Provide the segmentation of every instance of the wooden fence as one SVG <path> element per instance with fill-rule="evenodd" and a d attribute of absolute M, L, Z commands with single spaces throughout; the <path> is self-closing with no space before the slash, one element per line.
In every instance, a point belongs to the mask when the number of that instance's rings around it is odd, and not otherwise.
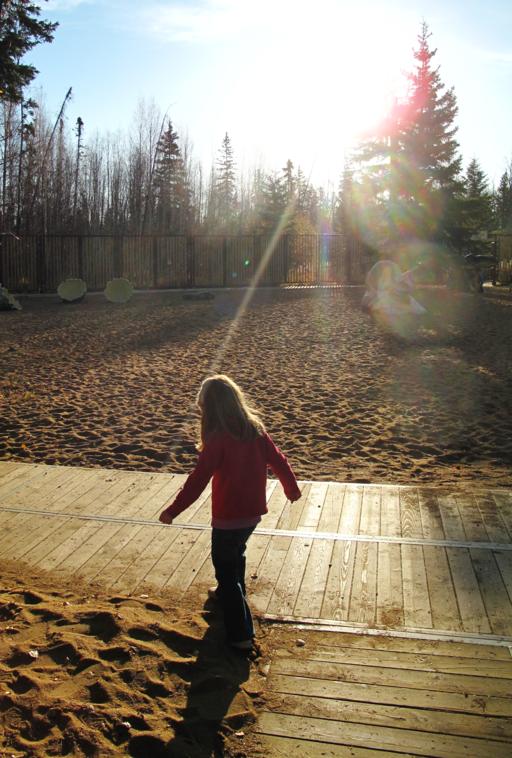
<path fill-rule="evenodd" d="M 512 232 L 502 232 L 496 234 L 497 246 L 497 266 L 496 277 L 500 284 L 512 284 Z"/>
<path fill-rule="evenodd" d="M 54 292 L 61 281 L 69 277 L 82 277 L 90 291 L 103 290 L 110 278 L 127 277 L 137 289 L 246 286 L 254 282 L 260 285 L 346 283 L 362 283 L 369 266 L 369 254 L 362 246 L 354 240 L 347 248 L 340 234 L 286 235 L 273 242 L 271 237 L 251 235 L 225 236 L 143 236 L 67 235 L 27 236 L 18 241 L 10 236 L 0 237 L 0 281 L 12 292 Z"/>

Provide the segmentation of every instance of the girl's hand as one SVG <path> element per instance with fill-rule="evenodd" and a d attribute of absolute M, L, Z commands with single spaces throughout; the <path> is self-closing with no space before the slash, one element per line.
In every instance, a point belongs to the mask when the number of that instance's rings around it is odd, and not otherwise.
<path fill-rule="evenodd" d="M 173 520 L 171 516 L 168 514 L 167 510 L 164 510 L 160 515 L 158 520 L 162 523 L 167 524 L 171 524 Z"/>

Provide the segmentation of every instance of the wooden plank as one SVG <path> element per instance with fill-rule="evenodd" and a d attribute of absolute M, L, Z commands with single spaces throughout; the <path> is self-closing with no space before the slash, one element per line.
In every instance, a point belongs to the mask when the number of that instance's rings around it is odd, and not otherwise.
<path fill-rule="evenodd" d="M 63 560 L 77 549 L 85 538 L 98 528 L 98 524 L 94 521 L 84 522 L 75 518 L 68 518 L 64 525 L 68 528 L 65 537 L 60 531 L 58 539 L 51 534 L 43 541 L 38 544 L 37 548 L 30 551 L 30 565 L 37 565 L 46 570 L 55 569 Z M 93 506 L 101 513 L 108 513 L 108 507 L 121 495 L 128 498 L 130 489 L 144 487 L 144 483 L 135 474 L 129 477 L 112 475 L 113 482 L 109 488 L 98 494 Z"/>
<path fill-rule="evenodd" d="M 377 595 L 376 620 L 378 625 L 393 628 L 401 627 L 405 624 L 400 544 L 379 543 L 377 547 L 377 559 L 378 563 L 377 580 Z"/>
<path fill-rule="evenodd" d="M 468 550 L 457 548 L 447 548 L 446 550 L 463 628 L 466 632 L 491 634 L 491 628 L 475 574 L 470 555 Z"/>
<path fill-rule="evenodd" d="M 310 487 L 305 504 L 300 517 L 297 527 L 298 532 L 304 531 L 308 532 L 317 529 L 323 505 L 325 501 L 328 487 L 327 483 L 321 482 L 314 482 Z"/>
<path fill-rule="evenodd" d="M 512 699 L 508 697 L 473 695 L 466 693 L 441 691 L 400 686 L 359 683 L 281 674 L 271 672 L 266 684 L 270 692 L 301 694 L 308 697 L 328 697 L 340 700 L 352 700 L 370 703 L 376 703 L 424 709 L 437 713 L 446 711 L 473 714 L 480 714 L 485 716 L 512 717 Z"/>
<path fill-rule="evenodd" d="M 423 536 L 426 538 L 443 540 L 445 536 L 443 526 L 443 522 L 436 494 L 434 491 L 423 489 L 418 489 L 418 497 Z"/>
<path fill-rule="evenodd" d="M 403 626 L 404 620 L 401 557 L 400 545 L 382 542 L 378 545 L 377 592 L 377 604 L 376 613 L 377 623 L 382 626 L 396 627 Z M 396 537 L 400 536 L 400 503 L 398 490 L 384 487 L 381 494 L 381 535 Z"/>
<path fill-rule="evenodd" d="M 16 518 L 10 521 L 0 542 L 0 554 L 16 560 L 27 554 L 56 528 L 56 518 L 52 517 L 39 521 L 40 526 L 37 531 L 33 527 L 34 513 L 16 513 Z M 49 512 L 64 512 L 72 510 L 80 510 L 79 503 L 88 502 L 89 494 L 93 492 L 95 486 L 98 493 L 107 488 L 108 484 L 109 473 L 98 474 L 88 471 L 79 474 L 75 473 L 60 490 L 46 492 L 46 497 L 40 501 L 45 510 Z M 60 526 L 63 521 L 58 521 Z"/>
<path fill-rule="evenodd" d="M 0 486 L 1 506 L 37 508 L 39 497 L 56 486 L 59 482 L 63 482 L 72 475 L 72 469 L 65 467 L 46 467 L 38 466 L 22 472 L 17 476 Z"/>
<path fill-rule="evenodd" d="M 310 482 L 302 484 L 302 495 L 300 499 L 293 503 L 287 502 L 277 523 L 277 529 L 290 530 L 294 531 L 297 530 L 299 524 L 304 510 L 305 510 L 312 484 Z"/>
<path fill-rule="evenodd" d="M 0 460 L 0 479 L 2 479 L 5 475 L 9 474 L 13 475 L 15 471 L 20 469 L 23 464 L 21 462 L 8 460 Z"/>
<path fill-rule="evenodd" d="M 412 538 L 419 538 L 423 537 L 420 507 L 418 495 L 418 490 L 415 488 L 406 488 L 399 491 L 400 504 L 401 532 L 401 537 Z"/>
<path fill-rule="evenodd" d="M 371 656 L 368 660 L 368 665 L 359 665 L 311 660 L 307 658 L 276 656 L 272 664 L 272 673 L 323 679 L 334 679 L 340 681 L 374 685 L 397 686 L 435 691 L 453 692 L 462 694 L 510 698 L 511 684 L 509 679 L 471 675 L 465 675 L 417 670 L 401 669 L 398 677 L 395 668 L 370 665 Z"/>
<path fill-rule="evenodd" d="M 179 529 L 169 528 L 161 527 L 143 527 L 133 530 L 129 539 L 116 554 L 104 570 L 101 579 L 102 583 L 113 591 L 131 593 L 137 585 L 142 583 L 151 571 L 155 571 L 149 583 L 157 587 L 162 587 L 169 574 L 163 575 L 155 569 L 159 561 L 183 534 L 196 534 L 196 532 L 185 532 Z"/>
<path fill-rule="evenodd" d="M 459 631 L 463 629 L 462 621 L 460 617 L 458 605 L 446 552 L 444 548 L 425 545 L 423 549 L 430 607 L 432 616 L 432 628 L 437 629 Z"/>
<path fill-rule="evenodd" d="M 338 647 L 357 648 L 369 651 L 378 650 L 385 650 L 418 654 L 439 655 L 466 657 L 474 659 L 499 660 L 510 661 L 510 655 L 508 647 L 496 644 L 482 644 L 467 642 L 456 642 L 449 640 L 440 640 L 424 639 L 412 636 L 408 637 L 389 635 L 369 635 L 365 633 L 356 634 L 342 631 L 330 632 L 311 630 L 308 634 L 308 639 L 312 645 L 325 645 L 326 633 L 334 640 L 333 644 Z"/>
<path fill-rule="evenodd" d="M 475 492 L 473 496 L 478 508 L 479 508 L 488 537 L 491 542 L 500 543 L 507 543 L 511 541 L 512 537 L 512 531 L 508 529 L 496 502 L 491 493 L 487 492 Z"/>
<path fill-rule="evenodd" d="M 346 484 L 329 483 L 321 511 L 317 529 L 322 532 L 337 532 L 343 507 L 344 499 L 346 491 Z"/>
<path fill-rule="evenodd" d="M 174 523 L 179 524 L 192 523 L 210 525 L 211 521 L 212 504 L 211 503 L 211 489 L 209 485 L 206 490 L 203 492 L 198 500 L 178 516 Z"/>
<path fill-rule="evenodd" d="M 156 568 L 160 559 L 169 549 L 182 532 L 177 529 L 141 527 L 127 532 L 130 536 L 120 548 L 108 565 L 106 575 L 112 589 L 116 591 L 135 593 L 139 585 L 161 587 L 158 583 L 160 574 Z"/>
<path fill-rule="evenodd" d="M 510 552 L 500 551 L 494 551 L 494 556 L 500 571 L 503 582 L 507 590 L 510 602 L 512 602 L 512 555 Z"/>
<path fill-rule="evenodd" d="M 469 493 L 464 493 L 456 492 L 453 496 L 457 504 L 458 510 L 461 515 L 466 538 L 471 541 L 475 541 L 484 542 L 488 541 L 488 534 L 484 524 L 480 510 L 473 496 Z"/>
<path fill-rule="evenodd" d="M 341 724 L 352 723 L 413 730 L 445 735 L 483 738 L 512 743 L 512 719 L 508 719 L 464 713 L 452 713 L 408 707 L 399 707 L 387 704 L 377 704 L 351 700 L 346 701 L 324 697 L 310 697 L 297 692 L 283 695 L 275 705 L 272 712 L 332 720 Z"/>
<path fill-rule="evenodd" d="M 404 608 L 404 620 L 406 626 L 418 628 L 432 628 L 432 618 L 423 551 L 422 546 L 417 545 L 401 544 L 401 550 Z"/>
<path fill-rule="evenodd" d="M 111 513 L 120 515 L 125 518 L 137 518 L 147 510 L 147 503 L 151 502 L 153 514 L 160 512 L 168 499 L 170 490 L 169 483 L 156 473 L 136 482 L 138 486 L 128 490 L 122 502 L 117 498 L 111 503 L 103 515 Z M 57 567 L 59 572 L 74 573 L 90 560 L 95 558 L 102 547 L 107 546 L 112 550 L 112 540 L 123 525 L 119 523 L 93 522 L 86 524 L 91 527 L 86 530 L 85 525 L 76 534 L 77 547 L 65 557 Z"/>
<path fill-rule="evenodd" d="M 439 494 L 437 499 L 445 536 L 449 540 L 465 540 L 465 532 L 461 516 L 458 509 L 456 501 L 453 495 L 449 494 Z"/>
<path fill-rule="evenodd" d="M 273 758 L 378 758 L 385 756 L 400 756 L 400 758 L 413 757 L 410 753 L 386 751 L 385 755 L 382 751 L 352 746 L 328 744 L 324 742 L 317 742 L 303 738 L 287 737 L 258 733 L 258 739 L 264 751 L 264 755 Z"/>
<path fill-rule="evenodd" d="M 182 593 L 187 592 L 194 578 L 195 574 L 210 557 L 211 532 L 209 531 L 198 532 L 196 539 L 167 581 L 164 586 L 167 589 L 173 589 L 178 590 Z"/>
<path fill-rule="evenodd" d="M 352 485 L 347 485 L 344 496 L 342 509 L 339 522 L 338 532 L 341 534 L 358 534 L 359 528 L 363 492 L 363 488 Z"/>
<path fill-rule="evenodd" d="M 381 488 L 374 486 L 364 486 L 361 504 L 361 509 L 359 525 L 359 534 L 366 535 L 381 535 Z"/>
<path fill-rule="evenodd" d="M 79 566 L 79 573 L 81 577 L 91 580 L 99 576 L 109 576 L 112 581 L 110 564 L 116 560 L 116 556 L 122 551 L 126 549 L 131 539 L 142 530 L 143 525 L 125 524 L 116 524 L 104 524 L 103 533 L 106 537 L 105 541 L 99 540 L 103 544 L 98 543 L 96 551 L 84 562 Z M 148 491 L 147 505 L 144 509 L 147 519 L 156 518 L 181 485 L 179 478 L 167 477 L 162 478 L 161 475 L 156 475 L 157 479 Z"/>
<path fill-rule="evenodd" d="M 83 522 L 70 516 L 56 521 L 56 517 L 49 517 L 44 521 L 45 527 L 27 533 L 26 538 L 9 550 L 9 558 L 20 558 L 26 555 L 33 566 L 59 543 L 65 533 L 68 535 L 81 526 Z M 97 475 L 90 478 L 93 486 L 84 493 L 82 485 L 82 494 L 67 502 L 78 511 L 84 506 L 89 509 L 91 503 L 105 502 L 110 497 L 115 497 L 116 487 L 126 488 L 126 476 L 121 475 L 117 476 L 108 471 L 98 471 Z M 74 496 L 76 492 L 75 485 L 72 490 Z M 33 515 L 27 514 L 28 518 L 33 519 Z"/>
<path fill-rule="evenodd" d="M 397 537 L 401 537 L 400 516 L 400 499 L 399 490 L 394 488 L 381 488 L 381 498 L 380 509 L 381 515 L 380 519 L 381 523 L 380 534 L 384 536 Z"/>
<path fill-rule="evenodd" d="M 291 615 L 295 605 L 313 540 L 309 538 L 298 538 L 292 538 L 284 560 L 283 565 L 267 608 L 268 613 L 280 615 Z"/>
<path fill-rule="evenodd" d="M 331 619 L 343 621 L 348 619 L 357 543 L 350 541 L 343 541 L 339 540 L 334 542 L 321 612 L 322 619 Z"/>
<path fill-rule="evenodd" d="M 116 579 L 112 585 L 112 589 L 116 591 L 131 592 L 140 584 L 151 585 L 161 588 L 165 586 L 170 577 L 185 556 L 203 532 L 199 530 L 175 530 L 168 529 L 154 530 L 146 526 L 140 534 L 146 538 L 144 542 L 144 553 L 148 545 L 151 545 L 151 553 L 155 556 L 156 560 L 152 567 L 145 577 L 141 578 L 138 563 L 138 554 L 142 551 L 132 552 L 132 560 L 128 569 Z M 160 547 L 165 536 L 167 536 L 166 549 L 160 554 Z M 133 547 L 138 537 L 130 542 L 128 547 Z M 157 532 L 159 531 L 163 533 L 162 538 Z M 169 534 L 176 531 L 178 534 Z M 148 534 L 151 530 L 152 534 Z"/>
<path fill-rule="evenodd" d="M 470 551 L 471 559 L 491 628 L 494 634 L 512 635 L 512 607 L 509 596 L 491 551 L 478 549 Z"/>
<path fill-rule="evenodd" d="M 261 613 L 265 613 L 277 582 L 287 553 L 291 542 L 291 538 L 285 537 L 272 536 L 269 542 L 258 571 L 258 578 L 255 583 L 252 590 L 252 597 L 255 608 Z"/>
<path fill-rule="evenodd" d="M 371 653 L 361 648 L 340 647 L 335 644 L 328 645 L 324 644 L 302 650 L 300 657 L 313 661 L 325 661 L 355 665 L 367 665 L 391 668 L 467 675 L 485 677 L 496 677 L 509 680 L 511 684 L 510 694 L 512 697 L 512 657 L 508 660 L 483 660 L 476 662 L 467 656 L 447 655 L 431 655 L 427 653 L 403 652 L 392 650 L 372 650 Z M 289 652 L 285 649 L 278 649 L 275 653 L 275 659 L 290 656 Z"/>
<path fill-rule="evenodd" d="M 247 543 L 246 558 L 246 583 L 247 587 L 252 587 L 254 582 L 259 578 L 259 573 L 260 565 L 267 550 L 271 537 L 266 535 L 253 534 Z"/>
<path fill-rule="evenodd" d="M 17 464 L 4 461 L 0 461 L 3 467 L 0 471 L 0 496 L 9 489 L 10 484 L 14 481 L 20 481 L 32 471 L 34 476 L 38 473 L 35 468 L 28 465 L 19 463 Z"/>
<path fill-rule="evenodd" d="M 325 590 L 333 549 L 334 540 L 319 540 L 315 539 L 312 543 L 306 566 L 293 612 L 299 616 L 319 617 L 321 613 Z"/>
<path fill-rule="evenodd" d="M 352 581 L 348 619 L 353 622 L 374 625 L 376 620 L 377 565 L 378 547 L 376 543 L 358 542 L 356 546 L 356 550 Z"/>
<path fill-rule="evenodd" d="M 196 539 L 167 581 L 164 586 L 167 589 L 174 589 L 178 591 L 182 594 L 188 592 L 195 576 L 205 563 L 211 568 L 210 554 L 211 550 L 211 535 L 210 531 L 205 531 L 197 534 Z M 145 581 L 149 582 L 149 576 Z"/>
<path fill-rule="evenodd" d="M 272 480 L 267 480 L 267 506 L 268 512 L 263 517 L 261 525 L 267 528 L 276 528 L 285 507 L 288 502 L 281 485 L 277 482 Z"/>
<path fill-rule="evenodd" d="M 342 730 L 339 723 L 331 720 L 275 713 L 262 712 L 255 731 L 274 735 L 310 738 L 329 743 L 350 745 L 402 752 L 410 752 L 424 756 L 450 755 L 454 758 L 465 758 L 469 755 L 475 758 L 487 758 L 491 755 L 495 758 L 510 758 L 510 744 L 491 740 L 418 732 L 414 730 L 389 728 L 372 725 L 352 724 L 344 721 Z"/>
<path fill-rule="evenodd" d="M 506 526 L 508 533 L 512 535 L 512 491 L 497 492 L 493 491 L 492 496 L 495 501 L 499 513 Z"/>

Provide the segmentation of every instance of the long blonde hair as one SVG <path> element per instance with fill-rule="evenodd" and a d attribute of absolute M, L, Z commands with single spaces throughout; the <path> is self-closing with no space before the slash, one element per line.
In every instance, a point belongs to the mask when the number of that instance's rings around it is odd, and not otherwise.
<path fill-rule="evenodd" d="M 197 398 L 197 404 L 201 411 L 201 440 L 199 446 L 200 450 L 210 435 L 217 432 L 227 432 L 237 439 L 244 440 L 253 439 L 265 432 L 265 427 L 257 412 L 250 407 L 242 391 L 234 381 L 224 374 L 216 374 L 204 380 L 201 385 Z"/>

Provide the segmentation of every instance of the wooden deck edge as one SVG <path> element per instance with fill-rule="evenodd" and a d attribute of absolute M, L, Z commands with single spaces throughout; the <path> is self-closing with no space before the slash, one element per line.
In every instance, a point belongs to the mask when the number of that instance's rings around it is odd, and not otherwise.
<path fill-rule="evenodd" d="M 373 487 L 406 490 L 430 490 L 459 491 L 470 489 L 472 493 L 483 492 L 512 493 L 512 481 L 510 485 L 496 486 L 486 486 L 470 481 L 455 482 L 450 484 L 413 482 L 407 484 L 399 483 L 371 481 L 366 482 L 333 480 L 334 479 L 298 479 L 299 484 L 304 485 L 324 484 L 329 485 L 335 484 L 343 486 L 360 488 Z M 134 474 L 174 476 L 186 478 L 187 474 L 183 474 L 173 471 L 145 471 L 137 469 L 114 468 L 99 466 L 70 466 L 63 464 L 46 464 L 42 462 L 34 462 L 20 461 L 9 458 L 0 458 L 0 463 L 11 463 L 15 465 L 23 465 L 28 467 L 33 465 L 44 466 L 51 468 L 58 468 L 81 469 L 89 471 L 101 470 L 110 471 L 123 471 Z M 270 482 L 278 480 L 269 477 Z"/>
<path fill-rule="evenodd" d="M 509 648 L 512 657 L 512 636 L 460 632 L 448 630 L 432 630 L 410 627 L 405 627 L 399 630 L 395 629 L 369 627 L 363 624 L 357 624 L 334 620 L 323 620 L 315 618 L 300 617 L 270 614 L 259 614 L 254 614 L 262 621 L 278 626 L 289 627 L 306 631 L 335 632 L 340 632 L 363 636 L 374 636 L 454 642 L 505 647 Z"/>

